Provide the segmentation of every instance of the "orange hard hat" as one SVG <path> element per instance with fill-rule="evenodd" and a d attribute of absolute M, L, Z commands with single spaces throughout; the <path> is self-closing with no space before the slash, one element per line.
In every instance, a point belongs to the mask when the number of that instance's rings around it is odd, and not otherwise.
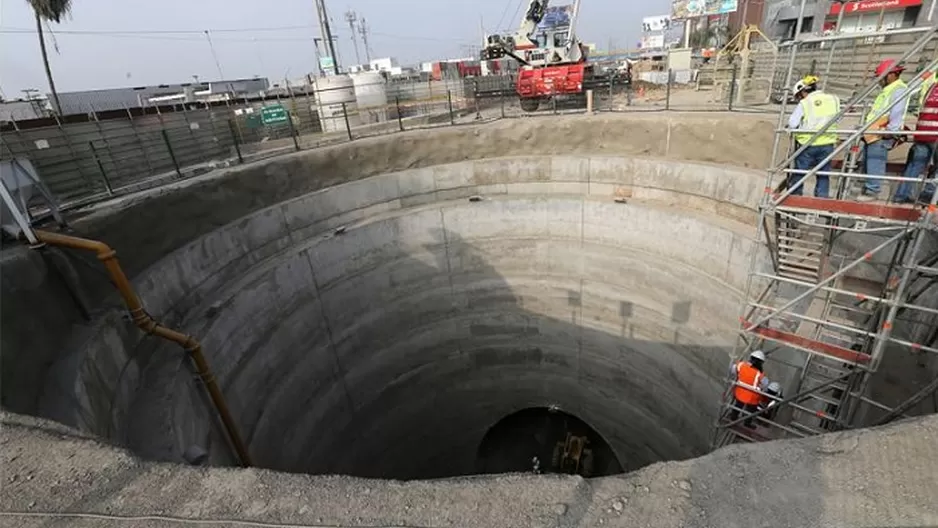
<path fill-rule="evenodd" d="M 875 76 L 878 77 L 882 76 L 886 72 L 894 73 L 898 74 L 904 71 L 904 67 L 900 65 L 897 65 L 897 61 L 893 59 L 887 59 L 882 61 L 881 61 L 875 70 Z"/>

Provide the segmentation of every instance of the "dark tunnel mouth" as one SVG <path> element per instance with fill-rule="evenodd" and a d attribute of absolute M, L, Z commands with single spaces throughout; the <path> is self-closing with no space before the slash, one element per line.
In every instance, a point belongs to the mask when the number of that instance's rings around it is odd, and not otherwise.
<path fill-rule="evenodd" d="M 530 407 L 516 411 L 501 418 L 489 427 L 478 448 L 476 458 L 476 474 L 524 473 L 539 474 L 571 474 L 589 478 L 619 474 L 624 471 L 617 454 L 601 433 L 584 420 L 563 410 L 558 406 L 552 405 L 548 407 Z"/>

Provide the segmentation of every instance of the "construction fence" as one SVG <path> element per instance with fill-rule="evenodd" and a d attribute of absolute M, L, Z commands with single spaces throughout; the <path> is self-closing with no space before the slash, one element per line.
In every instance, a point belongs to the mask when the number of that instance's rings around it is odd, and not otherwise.
<path fill-rule="evenodd" d="M 759 111 L 758 105 L 741 105 L 733 92 L 745 83 L 729 82 L 727 93 L 697 84 L 701 71 L 648 71 L 635 74 L 634 79 L 613 74 L 599 75 L 590 80 L 583 94 L 543 99 L 536 110 L 522 109 L 515 91 L 515 79 L 512 75 L 436 80 L 392 80 L 373 87 L 377 97 L 342 99 L 338 89 L 316 90 L 313 86 L 276 88 L 261 97 L 143 107 L 82 114 L 3 123 L 0 137 L 0 157 L 21 157 L 30 160 L 52 192 L 65 207 L 72 207 L 152 187 L 219 168 L 292 151 L 421 128 L 456 126 L 498 119 L 587 112 L 587 90 L 591 95 L 593 112 L 736 111 Z"/>
<path fill-rule="evenodd" d="M 96 112 L 3 123 L 0 129 L 0 157 L 7 159 L 15 157 L 30 160 L 46 184 L 61 203 L 72 207 L 199 174 L 215 168 L 252 160 L 268 155 L 413 128 L 452 124 L 469 106 L 474 94 L 465 82 L 431 82 L 388 83 L 386 99 L 377 104 L 359 105 L 353 101 L 325 105 L 329 94 L 317 93 L 312 87 L 275 89 L 263 97 L 232 99 L 222 101 L 172 104 Z"/>
<path fill-rule="evenodd" d="M 822 88 L 844 100 L 849 99 L 872 78 L 875 68 L 882 60 L 899 57 L 912 46 L 925 28 L 914 28 L 910 30 L 895 30 L 874 35 L 853 34 L 814 38 L 807 42 L 789 42 L 778 46 L 764 41 L 753 42 L 747 58 L 736 56 L 714 61 L 701 68 L 696 83 L 698 89 L 711 89 L 717 94 L 714 98 L 725 102 L 732 94 L 736 107 L 778 104 L 785 95 L 787 71 L 794 55 L 791 84 L 809 74 L 820 77 Z M 917 72 L 938 55 L 938 42 L 931 42 L 908 62 L 910 74 Z"/>

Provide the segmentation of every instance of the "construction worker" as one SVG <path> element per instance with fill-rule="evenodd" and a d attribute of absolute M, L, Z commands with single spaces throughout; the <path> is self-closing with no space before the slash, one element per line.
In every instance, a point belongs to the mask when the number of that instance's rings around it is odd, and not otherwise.
<path fill-rule="evenodd" d="M 763 351 L 755 350 L 749 356 L 747 361 L 742 360 L 732 365 L 730 371 L 730 378 L 736 382 L 734 389 L 734 403 L 730 415 L 731 420 L 737 419 L 740 410 L 749 413 L 757 412 L 764 397 L 759 391 L 765 391 L 768 387 L 769 381 L 763 373 L 766 357 Z M 753 427 L 752 417 L 748 417 L 744 423 L 746 427 Z"/>
<path fill-rule="evenodd" d="M 809 75 L 797 82 L 793 90 L 795 97 L 799 102 L 789 120 L 789 128 L 803 131 L 793 134 L 798 149 L 810 141 L 810 145 L 794 160 L 795 169 L 799 171 L 808 171 L 818 165 L 833 153 L 834 146 L 837 142 L 836 125 L 831 125 L 826 132 L 811 141 L 814 132 L 819 131 L 840 112 L 840 100 L 835 96 L 824 92 L 818 88 L 818 77 Z M 817 174 L 814 197 L 828 198 L 829 188 L 829 175 Z M 793 195 L 802 195 L 803 185 L 795 185 L 804 177 L 804 173 L 793 173 L 788 176 L 788 185 Z M 828 172 L 832 169 L 830 160 L 818 169 L 822 172 Z"/>
<path fill-rule="evenodd" d="M 896 103 L 905 97 L 907 86 L 900 77 L 905 68 L 892 59 L 881 61 L 875 71 L 876 78 L 886 74 L 880 81 L 882 88 L 865 119 L 865 123 L 869 123 L 893 104 L 891 110 L 884 116 L 875 120 L 869 130 L 874 131 L 882 130 L 900 133 L 908 105 L 908 100 Z M 866 174 L 872 176 L 885 176 L 888 153 L 897 143 L 896 137 L 876 134 L 864 136 L 864 161 Z M 858 201 L 872 201 L 877 199 L 881 188 L 881 180 L 868 177 Z"/>
<path fill-rule="evenodd" d="M 770 382 L 764 392 L 768 395 L 763 397 L 762 401 L 760 404 L 760 410 L 767 409 L 763 414 L 764 417 L 769 420 L 773 420 L 776 414 L 777 414 L 779 401 L 775 398 L 781 399 L 782 397 L 780 384 L 777 382 Z"/>
<path fill-rule="evenodd" d="M 918 118 L 916 125 L 916 131 L 931 132 L 938 132 L 938 91 L 936 83 L 938 72 L 927 72 L 919 95 Z M 913 134 L 914 142 L 909 151 L 903 176 L 907 178 L 920 178 L 934 158 L 938 136 L 919 135 Z M 898 203 L 915 203 L 916 197 L 912 195 L 916 186 L 915 182 L 905 181 L 900 183 L 894 194 L 893 200 Z M 929 202 L 930 196 L 934 191 L 934 183 L 929 183 L 917 198 L 922 201 Z"/>

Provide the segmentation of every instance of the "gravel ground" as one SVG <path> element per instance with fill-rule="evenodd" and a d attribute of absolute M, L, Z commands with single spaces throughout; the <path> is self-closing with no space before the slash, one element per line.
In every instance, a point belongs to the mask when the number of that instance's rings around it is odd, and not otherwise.
<path fill-rule="evenodd" d="M 511 475 L 403 482 L 287 474 L 255 469 L 197 468 L 141 461 L 126 452 L 57 425 L 27 417 L 3 413 L 0 434 L 0 526 L 89 528 L 189 526 L 456 527 L 722 527 L 833 527 L 938 526 L 938 416 L 934 415 L 872 430 L 834 434 L 797 441 L 731 446 L 695 460 L 656 464 L 631 474 L 587 480 L 577 477 Z"/>

